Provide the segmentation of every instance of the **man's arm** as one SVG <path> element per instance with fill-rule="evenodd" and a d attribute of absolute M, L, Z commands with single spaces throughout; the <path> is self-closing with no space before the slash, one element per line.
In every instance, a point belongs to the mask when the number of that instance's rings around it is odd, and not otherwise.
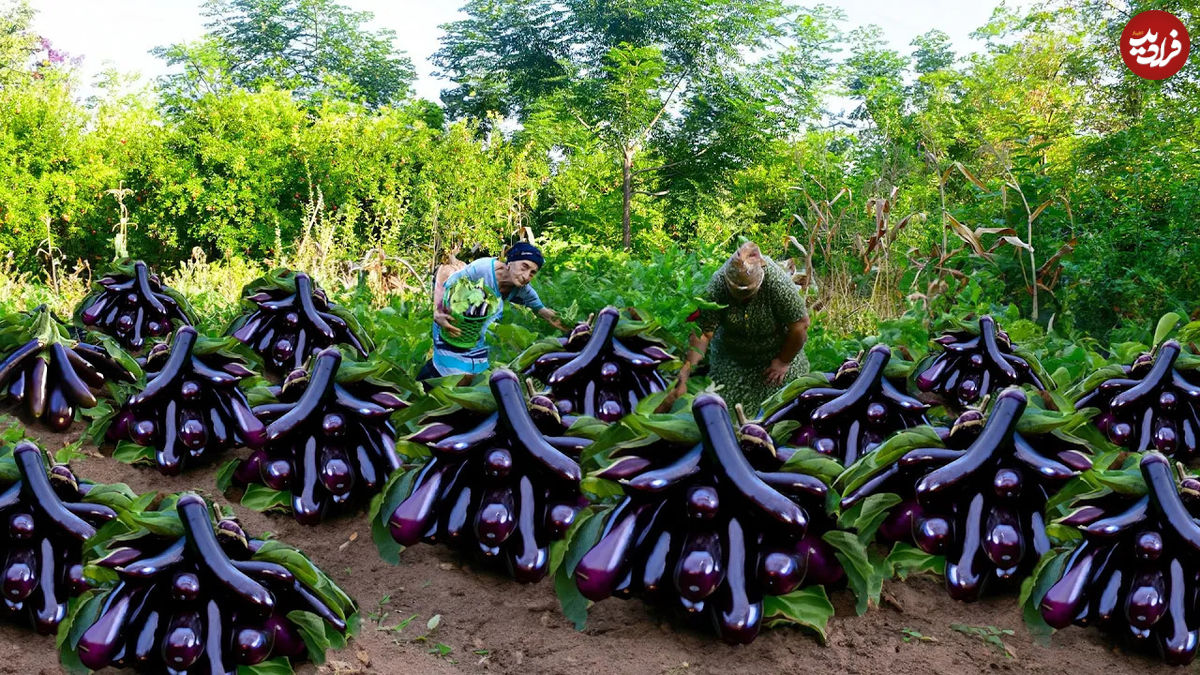
<path fill-rule="evenodd" d="M 447 282 L 462 270 L 452 271 L 449 265 L 442 265 L 437 268 L 435 275 L 433 294 L 433 302 L 434 320 L 445 331 L 452 336 L 456 337 L 461 334 L 461 329 L 455 326 L 448 308 L 444 303 L 445 287 Z"/>
<path fill-rule="evenodd" d="M 561 332 L 566 332 L 568 329 L 561 321 L 555 311 L 547 307 L 542 307 L 537 310 L 537 315 L 541 318 L 549 323 Z"/>
<path fill-rule="evenodd" d="M 513 301 L 526 307 L 561 332 L 565 332 L 569 329 L 562 323 L 555 311 L 545 306 L 534 288 L 530 284 L 516 289 L 512 296 Z"/>
<path fill-rule="evenodd" d="M 443 304 L 445 292 L 445 283 L 454 272 L 449 265 L 439 265 L 436 271 L 435 275 L 433 291 L 433 300 L 434 310 L 442 309 L 446 309 Z"/>

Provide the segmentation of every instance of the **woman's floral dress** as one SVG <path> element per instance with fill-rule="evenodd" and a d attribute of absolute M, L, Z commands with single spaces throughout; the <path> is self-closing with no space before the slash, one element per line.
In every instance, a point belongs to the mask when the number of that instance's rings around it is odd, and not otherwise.
<path fill-rule="evenodd" d="M 779 389 L 766 383 L 764 372 L 781 349 L 790 325 L 807 316 L 807 308 L 798 288 L 784 270 L 768 259 L 764 266 L 764 277 L 760 289 L 745 303 L 732 298 L 725 281 L 725 265 L 714 274 L 705 292 L 705 299 L 726 306 L 721 309 L 702 309 L 697 323 L 703 332 L 715 332 L 708 350 L 711 380 L 722 386 L 720 393 L 731 408 L 740 402 L 749 414 L 759 411 L 761 402 Z M 808 372 L 810 366 L 802 348 L 791 362 L 785 382 Z"/>

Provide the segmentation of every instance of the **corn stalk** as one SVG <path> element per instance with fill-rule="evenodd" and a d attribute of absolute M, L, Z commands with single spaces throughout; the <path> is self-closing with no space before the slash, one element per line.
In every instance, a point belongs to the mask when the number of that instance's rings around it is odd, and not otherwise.
<path fill-rule="evenodd" d="M 834 245 L 847 209 L 852 199 L 852 190 L 843 186 L 832 199 L 815 200 L 803 187 L 793 186 L 788 189 L 801 191 L 808 205 L 809 217 L 806 218 L 799 213 L 792 213 L 793 221 L 802 226 L 807 243 L 805 247 L 798 242 L 794 244 L 804 257 L 804 280 L 802 288 L 807 291 L 813 288 L 816 283 L 815 267 L 813 260 L 818 251 L 828 261 L 834 260 Z M 835 207 L 844 197 L 846 206 L 835 212 Z M 825 189 L 820 183 L 814 180 L 820 188 Z"/>
<path fill-rule="evenodd" d="M 117 203 L 119 210 L 119 221 L 113 228 L 116 233 L 113 240 L 115 260 L 120 260 L 129 257 L 128 250 L 128 226 L 137 224 L 129 221 L 129 213 L 123 199 L 132 194 L 134 190 L 124 187 L 122 180 L 117 187 L 107 190 L 106 194 L 113 196 Z"/>
<path fill-rule="evenodd" d="M 52 219 L 48 214 L 44 214 L 42 218 L 46 236 L 42 241 L 41 246 L 37 249 L 36 253 L 45 257 L 49 268 L 49 278 L 53 289 L 56 294 L 59 292 L 58 273 L 57 274 L 58 260 L 58 255 L 61 251 L 55 245 L 51 225 Z"/>
<path fill-rule="evenodd" d="M 1005 180 L 1000 189 L 1002 208 L 1007 211 L 1008 191 L 1012 190 L 1019 196 L 1025 215 L 1027 230 L 1023 241 L 1014 228 L 976 228 L 972 230 L 947 213 L 950 229 L 970 246 L 975 254 L 990 259 L 993 251 L 1006 244 L 1016 249 L 1028 252 L 1029 270 L 1026 270 L 1024 260 L 1018 251 L 1018 257 L 1027 287 L 1032 295 L 1031 318 L 1036 321 L 1039 316 L 1039 288 L 1051 292 L 1061 273 L 1059 261 L 1073 250 L 1076 241 L 1074 237 L 1064 245 L 1039 268 L 1036 263 L 1036 256 L 1032 242 L 1034 221 L 1051 205 L 1060 200 L 1070 212 L 1069 204 L 1065 197 L 1047 199 L 1035 208 L 1031 206 L 1024 191 L 1012 172 L 1010 162 L 997 151 L 992 150 L 1003 168 Z M 985 192 L 992 193 L 983 182 L 958 161 L 952 166 L 971 182 Z M 984 248 L 982 239 L 983 235 L 998 235 L 997 239 L 990 247 Z"/>
<path fill-rule="evenodd" d="M 1028 251 L 1030 267 L 1030 272 L 1033 276 L 1032 285 L 1032 307 L 1031 316 L 1034 321 L 1038 320 L 1039 312 L 1038 292 L 1039 280 L 1034 248 L 1032 244 L 1033 238 L 1033 222 L 1049 205 L 1053 203 L 1053 199 L 1046 200 L 1035 209 L 1031 209 L 1027 198 L 1019 183 L 1012 174 L 1010 165 L 1006 162 L 1003 166 L 1007 180 L 1006 186 L 1014 190 L 1020 197 L 1026 215 L 1027 237 L 1023 243 L 1015 236 L 1009 243 L 1019 248 L 1023 248 Z"/>
<path fill-rule="evenodd" d="M 899 188 L 894 186 L 887 197 L 873 197 L 867 201 L 868 212 L 873 216 L 874 230 L 870 238 L 864 243 L 859 235 L 855 235 L 855 244 L 864 263 L 863 274 L 868 273 L 874 268 L 876 271 L 872 294 L 878 298 L 881 294 L 889 298 L 889 310 L 891 295 L 888 291 L 892 279 L 891 248 L 901 231 L 911 222 L 920 223 L 925 221 L 927 215 L 922 212 L 909 213 L 893 226 L 891 222 L 891 213 L 896 201 Z"/>

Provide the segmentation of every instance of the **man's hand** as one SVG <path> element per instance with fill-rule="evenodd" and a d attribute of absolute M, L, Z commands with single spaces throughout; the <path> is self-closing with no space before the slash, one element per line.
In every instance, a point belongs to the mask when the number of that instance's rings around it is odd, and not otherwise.
<path fill-rule="evenodd" d="M 790 364 L 777 358 L 772 360 L 770 364 L 764 371 L 764 376 L 766 383 L 772 386 L 780 386 L 784 383 Z"/>
<path fill-rule="evenodd" d="M 434 316 L 435 322 L 448 334 L 453 337 L 457 337 L 461 335 L 461 330 L 454 325 L 452 315 L 448 312 L 439 309 L 435 309 Z"/>
<path fill-rule="evenodd" d="M 555 311 L 547 307 L 542 307 L 537 313 L 541 318 L 549 323 L 554 327 L 561 332 L 568 332 L 569 328 L 564 325 Z"/>

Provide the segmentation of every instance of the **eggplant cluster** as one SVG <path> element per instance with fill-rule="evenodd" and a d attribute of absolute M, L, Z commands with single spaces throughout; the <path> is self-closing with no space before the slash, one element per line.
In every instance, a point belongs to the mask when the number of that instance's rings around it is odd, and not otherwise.
<path fill-rule="evenodd" d="M 579 592 L 595 602 L 610 596 L 629 597 L 634 594 L 677 605 L 690 615 L 708 616 L 723 639 L 732 644 L 753 642 L 763 621 L 763 596 L 788 594 L 803 584 L 827 584 L 839 580 L 845 572 L 819 534 L 832 524 L 824 508 L 828 487 L 817 477 L 780 470 L 791 451 L 776 452 L 764 428 L 748 422 L 735 431 L 724 400 L 708 392 L 694 399 L 693 413 L 702 441 L 694 445 L 674 443 L 635 444 L 612 453 L 616 460 L 597 475 L 620 483 L 626 495 L 608 515 L 598 541 L 583 555 L 573 573 Z"/>
<path fill-rule="evenodd" d="M 323 349 L 340 343 L 348 345 L 365 359 L 370 349 L 370 342 L 360 335 L 361 329 L 348 311 L 329 301 L 324 291 L 306 273 L 284 270 L 249 285 L 243 303 L 253 307 L 252 311 L 237 318 L 229 328 L 229 334 L 248 346 L 263 359 L 267 372 L 281 375 L 304 366 L 307 359 Z"/>
<path fill-rule="evenodd" d="M 763 425 L 770 429 L 787 422 L 800 423 L 790 437 L 790 444 L 810 447 L 848 466 L 864 455 L 871 452 L 890 435 L 901 430 L 928 423 L 925 414 L 929 406 L 905 393 L 884 374 L 892 354 L 888 346 L 880 344 L 874 346 L 859 360 L 847 360 L 824 386 L 819 386 L 815 378 L 807 378 L 815 386 L 808 386 L 767 409 Z"/>
<path fill-rule="evenodd" d="M 274 490 L 291 492 L 292 513 L 298 522 L 310 525 L 319 523 L 328 511 L 345 509 L 371 499 L 400 465 L 395 446 L 396 430 L 389 416 L 407 405 L 394 390 L 369 378 L 339 378 L 343 357 L 335 346 L 320 351 L 309 361 L 309 369 L 295 369 L 280 384 L 266 389 L 275 400 L 252 407 L 254 416 L 266 423 L 264 435 L 266 444 L 237 465 L 232 477 L 237 484 L 261 483 Z"/>
<path fill-rule="evenodd" d="M 5 557 L 0 584 L 5 615 L 35 628 L 39 633 L 53 634 L 66 614 L 68 601 L 90 588 L 81 563 L 83 542 L 93 536 L 98 528 L 118 515 L 112 508 L 101 504 L 84 501 L 92 485 L 79 482 L 66 465 L 54 465 L 47 469 L 42 451 L 30 441 L 16 443 L 8 460 L 15 462 L 17 480 L 0 491 L 0 515 L 7 524 L 1 541 Z"/>
<path fill-rule="evenodd" d="M 845 510 L 876 493 L 896 493 L 902 498 L 879 528 L 879 534 L 890 540 L 912 539 L 926 553 L 946 556 L 946 586 L 952 598 L 967 601 L 978 599 L 990 583 L 1017 581 L 1028 573 L 1050 546 L 1042 513 L 1047 502 L 1065 483 L 1092 465 L 1083 451 L 1087 447 L 1064 434 L 1018 432 L 1017 427 L 1028 403 L 1024 391 L 1014 387 L 999 393 L 987 417 L 971 409 L 958 418 L 944 440 L 948 447 L 916 447 L 881 467 L 857 484 L 849 483 L 841 504 Z"/>
<path fill-rule="evenodd" d="M 1012 385 L 1028 385 L 1040 390 L 1046 389 L 1029 361 L 1014 353 L 1013 345 L 1007 333 L 997 326 L 990 314 L 979 318 L 977 332 L 966 330 L 948 332 L 934 340 L 942 349 L 916 376 L 916 384 L 919 390 L 937 395 L 950 407 L 961 410 L 977 403 L 991 392 Z"/>
<path fill-rule="evenodd" d="M 1176 340 L 1168 340 L 1158 347 L 1156 353 L 1143 353 L 1129 366 L 1123 366 L 1124 376 L 1104 380 L 1082 395 L 1076 402 L 1076 408 L 1095 407 L 1102 411 L 1093 422 L 1116 445 L 1138 452 L 1154 449 L 1167 455 L 1186 461 L 1194 460 L 1200 450 L 1197 439 L 1200 432 L 1200 371 L 1176 369 L 1176 363 L 1181 353 L 1181 346 Z"/>
<path fill-rule="evenodd" d="M 99 610 L 91 624 L 71 632 L 80 636 L 74 647 L 81 662 L 91 669 L 131 667 L 146 672 L 197 673 L 228 673 L 278 656 L 301 660 L 308 652 L 298 624 L 289 613 L 299 611 L 314 614 L 333 630 L 344 634 L 354 604 L 306 560 L 302 570 L 292 568 L 299 553 L 278 543 L 248 538 L 236 521 L 223 518 L 214 526 L 207 503 L 192 492 L 179 497 L 176 507 L 183 533 L 177 537 L 149 534 L 125 540 L 93 564 L 115 571 L 116 582 L 98 599 Z M 275 555 L 264 555 L 265 546 L 273 546 Z"/>
<path fill-rule="evenodd" d="M 639 400 L 666 387 L 666 383 L 657 370 L 658 366 L 674 359 L 658 342 L 636 334 L 618 337 L 616 333 L 621 314 L 615 307 L 609 306 L 598 312 L 592 324 L 579 323 L 566 338 L 558 338 L 562 349 L 540 355 L 525 372 L 550 386 L 550 394 L 563 415 L 584 415 L 612 423 L 636 409 Z"/>
<path fill-rule="evenodd" d="M 54 431 L 66 431 L 71 425 L 77 410 L 91 408 L 110 393 L 107 385 L 111 382 L 133 382 L 135 376 L 103 348 L 74 339 L 65 324 L 61 323 L 47 308 L 41 307 L 28 314 L 29 331 L 22 331 L 21 344 L 0 357 L 0 389 L 16 406 L 22 406 L 30 419 L 41 421 Z"/>
<path fill-rule="evenodd" d="M 253 374 L 239 358 L 208 348 L 196 350 L 200 337 L 192 326 L 182 326 L 175 333 L 170 344 L 160 343 L 151 348 L 142 363 L 147 382 L 144 388 L 130 397 L 107 432 L 109 440 L 131 439 L 136 444 L 155 448 L 155 461 L 160 471 L 167 475 L 178 475 L 187 465 L 208 461 L 228 449 L 244 446 L 260 448 L 266 440 L 266 428 L 252 412 L 245 396 L 238 385 L 241 380 Z"/>
<path fill-rule="evenodd" d="M 492 374 L 488 383 L 496 405 L 495 412 L 488 413 L 460 410 L 427 419 L 429 423 L 409 439 L 426 445 L 433 456 L 418 472 L 408 495 L 390 514 L 384 514 L 392 537 L 405 547 L 424 541 L 479 552 L 485 559 L 505 561 L 509 574 L 519 582 L 536 582 L 548 573 L 550 541 L 561 539 L 587 502 L 579 491 L 583 473 L 576 459 L 590 440 L 565 436 L 566 427 L 550 399 L 540 394 L 527 401 L 518 378 L 512 371 L 501 369 Z"/>
<path fill-rule="evenodd" d="M 1167 663 L 1181 665 L 1192 662 L 1200 645 L 1200 577 L 1200 527 L 1195 519 L 1200 515 L 1200 481 L 1189 477 L 1177 482 L 1168 459 L 1158 452 L 1149 452 L 1139 461 L 1147 492 L 1143 495 L 1106 491 L 1102 494 L 1085 496 L 1074 503 L 1075 510 L 1060 522 L 1078 528 L 1083 536 L 1068 557 L 1058 580 L 1049 588 L 1039 604 L 1043 618 L 1054 628 L 1095 625 L 1142 648 L 1158 651 Z"/>
<path fill-rule="evenodd" d="M 116 338 L 123 347 L 136 352 L 143 348 L 148 338 L 163 338 L 169 335 L 175 325 L 191 325 L 195 323 L 194 312 L 184 298 L 160 282 L 158 275 L 150 273 L 144 261 L 124 261 L 115 270 L 96 281 L 99 288 L 82 301 L 75 315 L 82 326 L 97 329 Z"/>

